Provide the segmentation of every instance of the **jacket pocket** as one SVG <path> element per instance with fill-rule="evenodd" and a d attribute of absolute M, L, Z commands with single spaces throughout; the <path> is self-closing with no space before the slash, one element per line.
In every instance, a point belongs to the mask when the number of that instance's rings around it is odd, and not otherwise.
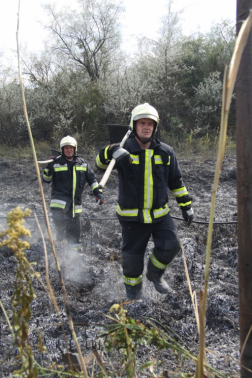
<path fill-rule="evenodd" d="M 125 169 L 123 173 L 120 181 L 119 194 L 119 203 L 122 208 L 139 208 L 140 186 L 140 176 L 139 167 L 135 166 L 127 166 L 129 167 L 125 167 Z"/>
<path fill-rule="evenodd" d="M 157 165 L 155 171 L 155 187 L 160 187 L 167 186 L 167 179 L 166 181 L 167 173 L 167 168 L 162 165 Z"/>
<path fill-rule="evenodd" d="M 168 201 L 168 182 L 167 184 L 168 178 L 167 179 L 168 174 L 167 167 L 166 167 L 162 165 L 158 165 L 157 167 L 156 165 L 155 176 L 155 189 L 154 202 L 153 207 L 155 208 L 159 208 L 165 205 Z"/>
<path fill-rule="evenodd" d="M 79 171 L 79 187 L 82 187 L 80 188 L 84 187 L 85 183 L 85 172 L 83 171 Z"/>

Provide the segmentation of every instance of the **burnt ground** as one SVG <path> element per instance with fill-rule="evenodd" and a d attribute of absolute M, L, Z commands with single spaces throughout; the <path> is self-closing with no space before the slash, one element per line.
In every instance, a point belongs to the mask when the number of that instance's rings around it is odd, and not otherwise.
<path fill-rule="evenodd" d="M 55 244 L 66 287 L 67 295 L 78 340 L 84 356 L 92 355 L 91 346 L 95 345 L 112 377 L 120 377 L 120 355 L 113 351 L 109 352 L 104 348 L 104 339 L 98 338 L 103 325 L 111 322 L 105 315 L 109 315 L 110 306 L 119 301 L 114 265 L 110 258 L 113 253 L 122 298 L 125 298 L 122 276 L 120 244 L 121 246 L 121 232 L 119 223 L 115 217 L 117 194 L 117 173 L 113 172 L 104 191 L 106 203 L 102 206 L 97 205 L 87 185 L 83 195 L 84 211 L 82 217 L 82 239 L 84 250 L 80 255 L 67 249 L 65 242 Z M 207 361 L 210 365 L 218 369 L 228 377 L 239 377 L 238 281 L 237 262 L 237 224 L 215 224 L 214 229 L 212 247 L 207 308 L 206 335 Z M 142 301 L 124 305 L 129 315 L 148 326 L 148 317 L 153 319 L 171 330 L 173 336 L 196 356 L 198 352 L 198 333 L 184 268 L 182 254 L 178 254 L 164 275 L 171 288 L 171 293 L 165 296 L 154 291 L 153 284 L 144 279 L 144 293 Z M 208 221 L 211 198 L 211 191 L 215 167 L 215 159 L 202 157 L 194 160 L 179 159 L 184 181 L 193 199 L 193 206 L 195 213 L 195 221 L 203 223 L 194 223 L 188 228 L 183 221 L 174 219 L 184 248 L 193 291 L 199 296 L 199 291 L 203 289 L 206 245 L 208 226 L 204 222 Z M 32 159 L 8 160 L 3 158 L 0 162 L 0 224 L 6 228 L 5 215 L 18 205 L 24 210 L 27 206 L 38 216 L 46 241 L 50 264 L 50 280 L 57 300 L 65 330 L 68 346 L 76 353 L 67 322 L 67 318 L 59 281 L 45 227 L 37 178 Z M 34 289 L 37 297 L 32 304 L 32 316 L 29 324 L 31 332 L 30 341 L 33 348 L 36 361 L 43 366 L 49 366 L 53 362 L 62 363 L 62 351 L 66 350 L 61 327 L 52 303 L 39 282 L 34 280 Z M 178 377 L 182 371 L 188 374 L 195 371 L 195 365 L 190 361 L 183 366 L 181 357 L 176 358 L 171 348 L 160 351 L 154 346 L 145 343 L 138 348 L 136 356 L 137 366 L 151 360 L 158 363 L 151 374 L 151 369 L 146 369 L 137 376 L 161 376 Z M 237 221 L 236 185 L 236 157 L 226 157 L 224 161 L 216 201 L 215 222 Z M 0 278 L 1 300 L 10 320 L 12 317 L 11 297 L 13 293 L 15 274 L 15 259 L 9 249 L 0 248 Z M 36 270 L 41 273 L 41 278 L 45 283 L 45 259 L 41 236 L 33 214 L 25 223 L 32 235 L 27 256 L 30 262 L 37 262 Z M 4 359 L 12 345 L 13 339 L 4 315 L 0 308 L 0 360 Z M 14 358 L 16 353 L 15 348 L 8 359 L 0 367 L 0 377 L 12 377 L 11 372 L 15 369 Z M 47 347 L 49 354 L 42 355 L 37 348 L 37 329 L 43 333 L 43 344 Z M 171 216 L 181 218 L 180 210 L 170 194 Z M 94 168 L 94 155 L 81 155 L 91 164 L 99 181 L 103 175 Z M 43 184 L 46 201 L 49 208 L 50 186 Z M 146 250 L 146 263 L 153 246 L 151 239 Z M 96 364 L 94 368 L 94 376 L 98 376 L 99 369 Z M 90 363 L 87 368 L 90 375 L 94 364 Z"/>

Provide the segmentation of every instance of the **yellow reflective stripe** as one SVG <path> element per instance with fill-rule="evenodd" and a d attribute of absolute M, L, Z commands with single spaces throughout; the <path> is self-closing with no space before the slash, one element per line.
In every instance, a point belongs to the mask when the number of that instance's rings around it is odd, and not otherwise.
<path fill-rule="evenodd" d="M 179 203 L 178 205 L 181 207 L 191 205 L 191 201 L 190 201 L 186 203 Z"/>
<path fill-rule="evenodd" d="M 183 187 L 178 189 L 172 190 L 172 192 L 175 198 L 180 197 L 181 197 L 188 194 L 186 187 Z"/>
<path fill-rule="evenodd" d="M 46 176 L 44 173 L 43 177 L 45 181 L 51 181 L 52 180 L 52 176 Z"/>
<path fill-rule="evenodd" d="M 130 216 L 128 217 L 138 216 L 138 209 L 128 209 L 122 210 L 118 204 L 117 207 L 116 211 L 119 215 L 124 216 Z"/>
<path fill-rule="evenodd" d="M 146 148 L 145 153 L 145 159 L 144 178 L 144 209 L 150 209 L 152 208 L 153 200 L 153 184 L 152 165 L 152 161 L 151 159 L 153 155 L 154 151 Z"/>
<path fill-rule="evenodd" d="M 108 160 L 108 154 L 107 153 L 110 146 L 107 146 L 104 151 L 104 156 L 105 160 Z"/>
<path fill-rule="evenodd" d="M 91 184 L 91 189 L 93 190 L 98 187 L 98 182 L 96 181 Z"/>
<path fill-rule="evenodd" d="M 160 269 L 165 270 L 167 268 L 169 264 L 164 264 L 158 261 L 154 255 L 153 251 L 150 257 L 150 259 L 153 265 Z"/>
<path fill-rule="evenodd" d="M 118 204 L 117 207 L 116 211 L 120 216 L 131 217 L 137 217 L 138 215 L 139 209 L 126 209 L 122 210 Z M 165 208 L 155 209 L 153 210 L 153 214 L 155 219 L 160 217 L 164 216 L 169 213 L 170 210 L 167 204 L 166 203 Z M 144 223 L 152 223 L 153 221 L 152 217 L 151 216 L 151 210 L 149 209 L 144 209 L 142 210 Z"/>
<path fill-rule="evenodd" d="M 79 171 L 86 171 L 87 169 L 87 167 L 83 166 L 76 166 L 76 170 Z"/>
<path fill-rule="evenodd" d="M 151 217 L 150 210 L 148 209 L 143 209 L 143 215 L 144 223 L 152 223 L 152 219 Z"/>
<path fill-rule="evenodd" d="M 67 166 L 57 167 L 54 166 L 54 171 L 58 172 L 61 171 L 67 171 L 68 169 L 68 167 Z"/>
<path fill-rule="evenodd" d="M 108 165 L 103 164 L 100 159 L 99 155 L 97 155 L 96 159 L 96 163 L 99 168 L 104 169 L 106 170 L 108 166 Z"/>
<path fill-rule="evenodd" d="M 154 160 L 155 164 L 163 164 L 162 158 L 161 155 L 154 155 Z"/>
<path fill-rule="evenodd" d="M 52 203 L 51 202 L 50 207 L 59 208 L 60 208 L 64 209 L 65 207 L 66 206 L 55 203 Z"/>
<path fill-rule="evenodd" d="M 124 275 L 123 274 L 124 282 L 124 283 L 129 285 L 134 286 L 141 282 L 142 282 L 142 275 L 139 275 L 141 276 L 135 278 L 127 277 Z"/>
<path fill-rule="evenodd" d="M 164 208 L 156 209 L 153 210 L 153 212 L 154 218 L 158 218 L 163 216 L 169 213 L 170 210 L 167 203 Z"/>
<path fill-rule="evenodd" d="M 72 199 L 72 203 L 73 215 L 73 219 L 75 216 L 75 200 L 76 184 L 76 166 L 73 166 L 73 184 Z"/>
<path fill-rule="evenodd" d="M 75 214 L 80 213 L 82 212 L 82 208 L 78 209 L 77 210 L 75 206 Z"/>
<path fill-rule="evenodd" d="M 130 154 L 130 156 L 132 159 L 132 164 L 139 164 L 139 156 L 137 155 Z"/>
<path fill-rule="evenodd" d="M 155 164 L 163 164 L 163 161 L 161 155 L 154 155 L 154 160 Z M 171 159 L 170 155 L 168 160 L 167 165 L 170 165 L 170 157 Z"/>
<path fill-rule="evenodd" d="M 64 209 L 66 205 L 66 202 L 62 200 L 52 199 L 50 203 L 50 207 L 53 207 L 60 208 Z"/>

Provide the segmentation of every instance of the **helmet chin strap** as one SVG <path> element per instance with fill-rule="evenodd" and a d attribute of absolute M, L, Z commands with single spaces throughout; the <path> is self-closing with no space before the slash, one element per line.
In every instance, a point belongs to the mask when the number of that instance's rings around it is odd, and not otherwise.
<path fill-rule="evenodd" d="M 150 142 L 151 142 L 152 138 L 153 140 L 153 136 L 152 134 L 151 138 L 146 141 L 143 141 L 138 135 L 135 131 L 133 133 L 139 140 L 142 144 L 146 144 Z"/>

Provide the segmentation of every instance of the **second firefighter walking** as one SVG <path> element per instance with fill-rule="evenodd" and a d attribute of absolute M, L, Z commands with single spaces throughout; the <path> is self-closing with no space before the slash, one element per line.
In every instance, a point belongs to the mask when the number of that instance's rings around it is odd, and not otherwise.
<path fill-rule="evenodd" d="M 77 251 L 82 251 L 81 238 L 80 216 L 82 209 L 82 195 L 86 181 L 92 190 L 97 202 L 99 201 L 100 205 L 104 203 L 104 198 L 102 192 L 98 187 L 98 184 L 94 173 L 88 162 L 78 156 L 77 149 L 77 142 L 72 136 L 65 136 L 60 142 L 61 155 L 52 158 L 52 162 L 48 164 L 43 173 L 43 181 L 47 183 L 52 183 L 50 208 L 52 212 L 53 221 L 56 229 L 56 235 L 57 241 L 62 241 L 65 236 L 68 243 Z"/>

